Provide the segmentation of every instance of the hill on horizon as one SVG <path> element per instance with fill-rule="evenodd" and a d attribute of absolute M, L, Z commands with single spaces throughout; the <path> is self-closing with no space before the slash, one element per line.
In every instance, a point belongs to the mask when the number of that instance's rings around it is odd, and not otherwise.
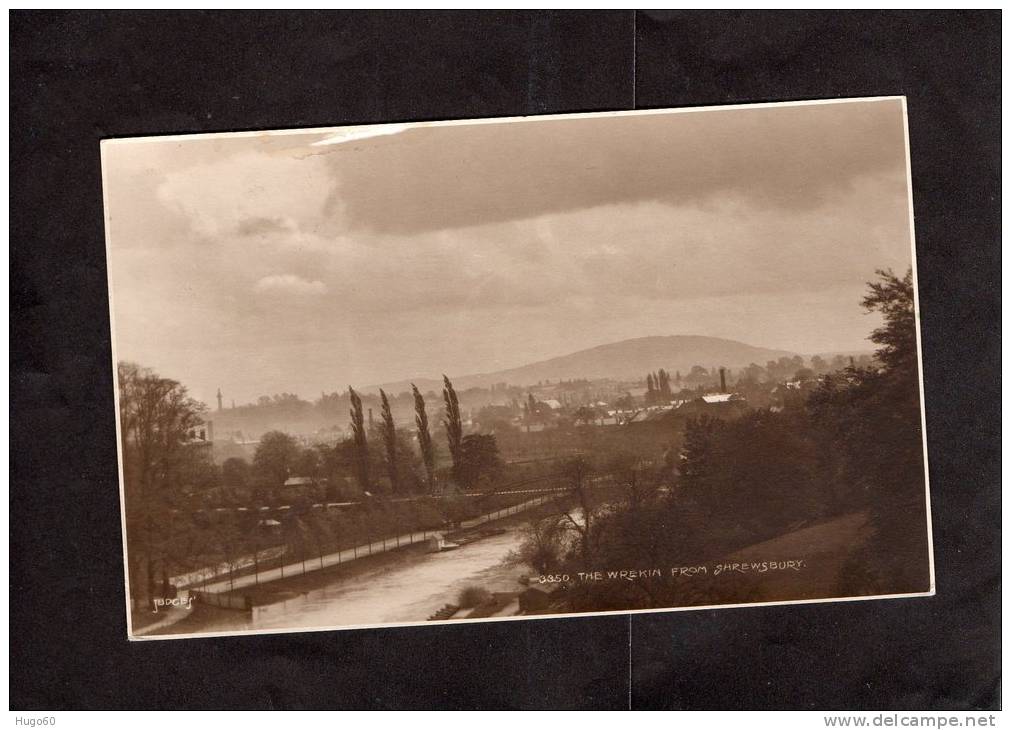
<path fill-rule="evenodd" d="M 486 387 L 503 382 L 517 386 L 530 386 L 547 380 L 600 379 L 630 380 L 643 378 L 647 372 L 663 368 L 673 373 L 679 371 L 686 375 L 692 366 L 740 368 L 755 363 L 761 365 L 784 356 L 791 357 L 798 353 L 758 347 L 730 339 L 692 335 L 670 335 L 641 337 L 602 345 L 518 367 L 487 373 L 460 375 L 449 374 L 456 389 L 460 391 L 476 387 Z M 366 392 L 374 392 L 381 388 L 393 394 L 409 390 L 413 381 L 422 392 L 442 389 L 442 379 L 419 378 L 412 381 L 407 380 L 378 384 L 362 389 Z"/>

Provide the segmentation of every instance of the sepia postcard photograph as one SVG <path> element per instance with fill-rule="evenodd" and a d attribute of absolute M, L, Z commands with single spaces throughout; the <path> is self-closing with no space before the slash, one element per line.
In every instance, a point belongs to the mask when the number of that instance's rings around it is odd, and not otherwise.
<path fill-rule="evenodd" d="M 116 395 L 128 634 L 132 640 L 320 630 L 932 595 L 934 590 L 909 158 L 904 97 L 877 98 L 104 140 L 102 163 Z"/>

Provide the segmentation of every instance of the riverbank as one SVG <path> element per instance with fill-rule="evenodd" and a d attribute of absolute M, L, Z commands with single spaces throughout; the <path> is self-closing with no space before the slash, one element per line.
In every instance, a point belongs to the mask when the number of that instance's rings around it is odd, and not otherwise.
<path fill-rule="evenodd" d="M 170 627 L 152 633 L 156 635 L 197 634 L 230 631 L 333 627 L 391 622 L 424 621 L 447 603 L 455 603 L 462 589 L 475 586 L 493 593 L 514 593 L 522 588 L 519 578 L 530 573 L 529 567 L 506 559 L 520 547 L 525 536 L 522 527 L 527 522 L 557 511 L 553 505 L 545 504 L 495 521 L 456 531 L 447 536 L 449 540 L 464 542 L 461 547 L 446 552 L 430 553 L 418 544 L 266 583 L 258 586 L 248 586 L 233 593 L 252 597 L 253 611 L 227 610 L 196 604 L 188 616 Z M 495 615 L 514 614 L 519 605 L 511 601 L 496 608 Z"/>
<path fill-rule="evenodd" d="M 303 593 L 320 588 L 337 580 L 347 580 L 385 568 L 393 569 L 411 556 L 428 555 L 425 544 L 417 543 L 385 552 L 362 557 L 352 562 L 334 565 L 303 574 L 297 574 L 256 586 L 249 586 L 232 593 L 251 597 L 254 606 L 269 605 L 273 598 L 288 596 L 293 593 Z M 517 531 L 532 519 L 541 519 L 557 509 L 550 503 L 493 521 L 445 533 L 446 542 L 462 542 L 467 544 L 492 536 L 501 531 Z"/>
<path fill-rule="evenodd" d="M 389 571 L 403 565 L 406 559 L 424 554 L 424 545 L 419 543 L 398 549 L 363 557 L 353 562 L 335 565 L 311 572 L 295 575 L 260 585 L 251 586 L 228 593 L 249 597 L 254 607 L 267 606 L 304 595 L 330 585 Z M 151 631 L 150 635 L 188 633 L 201 633 L 225 630 L 236 630 L 236 624 L 251 624 L 250 612 L 219 608 L 195 601 L 188 616 L 172 624 Z M 253 626 L 238 626 L 239 630 Z"/>

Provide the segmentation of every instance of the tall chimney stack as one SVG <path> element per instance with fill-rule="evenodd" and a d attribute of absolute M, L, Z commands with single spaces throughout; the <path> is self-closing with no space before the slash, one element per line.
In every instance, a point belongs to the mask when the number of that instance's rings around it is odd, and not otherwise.
<path fill-rule="evenodd" d="M 719 368 L 721 393 L 727 393 L 726 383 L 726 379 L 725 370 L 724 366 Z"/>

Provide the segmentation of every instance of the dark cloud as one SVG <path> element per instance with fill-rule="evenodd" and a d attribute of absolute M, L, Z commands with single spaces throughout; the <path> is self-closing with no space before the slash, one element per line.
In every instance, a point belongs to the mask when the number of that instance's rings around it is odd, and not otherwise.
<path fill-rule="evenodd" d="M 858 306 L 874 268 L 907 269 L 911 256 L 902 106 L 898 100 L 677 113 L 413 127 L 375 137 L 366 129 L 287 134 L 118 142 L 103 149 L 117 353 L 183 380 L 205 399 L 222 386 L 242 400 L 269 392 L 302 392 L 452 372 L 485 372 L 527 363 L 612 341 L 654 334 L 708 334 L 796 352 L 862 349 L 874 324 Z"/>
<path fill-rule="evenodd" d="M 405 234 L 512 220 L 611 203 L 654 200 L 677 205 L 702 203 L 717 196 L 740 196 L 757 205 L 793 210 L 813 209 L 835 192 L 846 189 L 861 177 L 903 169 L 905 150 L 901 101 L 894 99 L 868 102 L 780 106 L 636 116 L 613 116 L 513 123 L 412 128 L 399 134 L 322 147 L 338 182 L 327 207 L 348 229 Z"/>

